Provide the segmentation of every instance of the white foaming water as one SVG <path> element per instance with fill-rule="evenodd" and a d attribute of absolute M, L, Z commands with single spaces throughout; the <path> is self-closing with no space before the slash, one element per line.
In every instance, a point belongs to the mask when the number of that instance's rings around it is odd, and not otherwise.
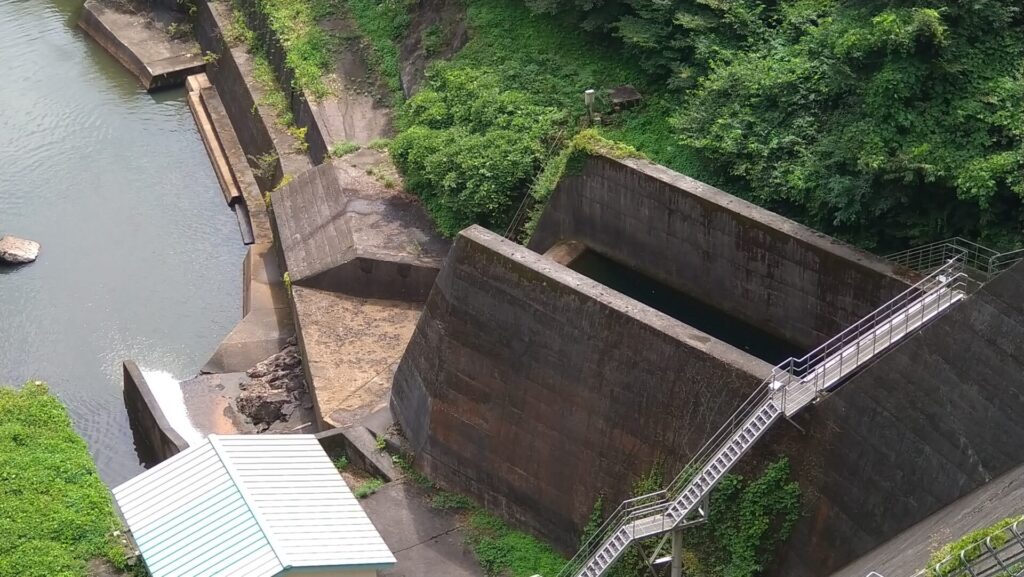
<path fill-rule="evenodd" d="M 142 373 L 160 408 L 169 423 L 190 446 L 194 446 L 203 441 L 205 436 L 196 429 L 189 418 L 180 385 L 179 380 L 167 371 L 143 370 Z"/>

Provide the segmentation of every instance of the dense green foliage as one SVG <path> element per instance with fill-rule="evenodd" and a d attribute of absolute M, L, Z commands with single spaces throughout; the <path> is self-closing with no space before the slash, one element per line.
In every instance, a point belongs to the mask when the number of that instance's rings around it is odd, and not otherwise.
<path fill-rule="evenodd" d="M 642 76 L 622 55 L 595 44 L 588 34 L 554 18 L 533 15 L 523 5 L 505 0 L 467 0 L 467 15 L 472 31 L 471 40 L 453 60 L 434 65 L 423 88 L 401 108 L 398 121 L 399 134 L 390 148 L 410 190 L 423 198 L 441 232 L 449 236 L 473 222 L 502 231 L 543 167 L 575 134 L 585 113 L 581 92 L 590 87 L 642 81 Z"/>
<path fill-rule="evenodd" d="M 1004 519 L 988 527 L 971 532 L 966 534 L 959 539 L 940 548 L 933 553 L 928 562 L 929 570 L 928 575 L 935 577 L 943 577 L 963 569 L 964 565 L 960 557 L 961 553 L 967 561 L 975 559 L 988 550 L 980 543 L 991 537 L 991 545 L 996 548 L 1005 544 L 1009 537 L 1004 529 L 1024 519 L 1021 515 Z M 934 567 L 951 556 L 957 559 L 939 568 Z M 1024 569 L 1024 567 L 1016 566 L 1017 570 Z M 1004 577 L 1011 577 L 1007 573 Z"/>
<path fill-rule="evenodd" d="M 759 574 L 772 558 L 779 544 L 785 541 L 799 516 L 801 492 L 796 482 L 791 480 L 788 460 L 782 459 L 769 465 L 759 477 L 748 480 L 738 475 L 727 475 L 715 489 L 711 496 L 709 517 L 706 523 L 688 530 L 684 535 L 684 573 L 696 577 L 752 577 Z"/>
<path fill-rule="evenodd" d="M 1024 12 L 1015 0 L 908 0 L 903 2 L 822 0 L 524 0 L 532 14 L 513 1 L 466 0 L 472 40 L 445 68 L 494 78 L 483 86 L 515 91 L 531 104 L 563 112 L 554 124 L 538 126 L 529 136 L 546 135 L 542 140 L 486 138 L 489 127 L 475 133 L 455 121 L 446 135 L 419 129 L 405 139 L 406 150 L 422 145 L 421 158 L 438 156 L 441 150 L 466 159 L 433 175 L 437 162 L 409 163 L 402 167 L 419 193 L 436 199 L 430 206 L 446 231 L 471 219 L 500 229 L 527 182 L 580 126 L 582 89 L 628 83 L 638 86 L 647 97 L 642 108 L 613 116 L 601 134 L 629 143 L 658 162 L 713 183 L 816 228 L 879 250 L 955 235 L 969 236 L 997 246 L 1019 245 L 1024 209 L 1024 42 Z M 440 98 L 467 109 L 485 97 L 473 82 L 450 84 L 450 70 L 437 72 L 427 84 L 428 99 L 447 89 L 463 91 Z M 487 190 L 478 190 L 480 172 L 494 169 L 500 176 Z M 479 196 L 484 198 L 462 214 L 449 214 L 451 206 Z M 510 160 L 497 167 L 494 146 L 508 146 Z M 421 127 L 414 113 L 403 129 Z M 458 199 L 450 196 L 454 186 L 467 187 Z M 463 142 L 465 134 L 477 134 L 473 143 Z"/>
<path fill-rule="evenodd" d="M 552 134 L 561 113 L 556 109 L 535 104 L 529 96 L 521 92 L 503 90 L 495 75 L 469 68 L 444 67 L 437 70 L 428 88 L 421 91 L 403 107 L 399 125 L 404 129 L 391 144 L 392 157 L 405 175 L 407 187 L 421 196 L 442 233 L 450 236 L 474 222 L 500 228 L 513 209 L 511 191 L 524 190 L 546 155 L 545 142 Z"/>
<path fill-rule="evenodd" d="M 865 1 L 855 2 L 788 0 L 752 21 L 746 49 L 723 53 L 675 117 L 682 141 L 694 147 L 724 175 L 741 179 L 758 202 L 868 246 L 892 246 L 911 241 L 963 234 L 999 245 L 1016 239 L 1022 223 L 1021 200 L 1024 195 L 1024 42 L 1024 16 L 1017 1 Z"/>
<path fill-rule="evenodd" d="M 111 534 L 121 528 L 112 508 L 109 494 L 98 476 L 85 444 L 75 433 L 65 409 L 42 383 L 30 382 L 18 391 L 0 387 L 0 536 L 0 577 L 81 577 L 86 575 L 86 563 L 92 558 L 105 558 L 120 566 L 124 565 L 124 552 Z"/>
<path fill-rule="evenodd" d="M 667 92 L 653 101 L 660 114 L 642 112 L 613 134 L 679 170 L 696 173 L 759 203 L 821 229 L 868 246 L 893 246 L 959 234 L 1004 246 L 1018 242 L 1022 222 L 1024 119 L 1024 12 L 1016 0 L 911 0 L 895 3 L 888 0 L 733 0 L 526 0 L 535 11 L 571 15 L 587 29 L 602 31 L 622 44 Z M 666 150 L 667 118 L 680 149 Z"/>

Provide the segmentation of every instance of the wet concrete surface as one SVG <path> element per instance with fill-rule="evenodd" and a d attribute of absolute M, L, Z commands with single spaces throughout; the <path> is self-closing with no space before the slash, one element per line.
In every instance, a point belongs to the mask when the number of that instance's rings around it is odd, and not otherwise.
<path fill-rule="evenodd" d="M 436 509 L 431 506 L 427 492 L 410 481 L 404 479 L 389 483 L 369 497 L 361 501 L 362 506 L 398 561 L 393 569 L 379 572 L 381 577 L 483 577 L 484 573 L 472 552 L 465 543 L 466 536 L 459 516 L 455 513 Z"/>

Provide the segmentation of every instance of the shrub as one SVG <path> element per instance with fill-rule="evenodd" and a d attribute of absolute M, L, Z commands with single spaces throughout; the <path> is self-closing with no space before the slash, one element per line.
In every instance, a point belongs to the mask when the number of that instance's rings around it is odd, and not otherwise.
<path fill-rule="evenodd" d="M 516 197 L 524 193 L 546 155 L 545 140 L 552 136 L 559 114 L 557 110 L 537 105 L 524 93 L 502 90 L 496 76 L 484 71 L 439 66 L 429 89 L 423 90 L 407 102 L 399 119 L 400 126 L 405 129 L 392 142 L 390 150 L 396 164 L 405 175 L 407 188 L 421 197 L 442 234 L 450 237 L 473 222 L 496 228 L 506 223 Z"/>

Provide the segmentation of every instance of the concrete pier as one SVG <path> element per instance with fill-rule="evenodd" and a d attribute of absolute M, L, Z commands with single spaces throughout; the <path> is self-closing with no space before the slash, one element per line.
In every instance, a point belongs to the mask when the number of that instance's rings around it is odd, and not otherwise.
<path fill-rule="evenodd" d="M 188 76 L 202 71 L 205 65 L 199 45 L 188 37 L 177 38 L 172 32 L 175 28 L 190 26 L 185 15 L 158 6 L 146 4 L 136 12 L 129 12 L 106 0 L 87 0 L 83 8 L 79 24 L 84 30 L 139 79 L 145 89 L 149 91 L 182 85 Z"/>

